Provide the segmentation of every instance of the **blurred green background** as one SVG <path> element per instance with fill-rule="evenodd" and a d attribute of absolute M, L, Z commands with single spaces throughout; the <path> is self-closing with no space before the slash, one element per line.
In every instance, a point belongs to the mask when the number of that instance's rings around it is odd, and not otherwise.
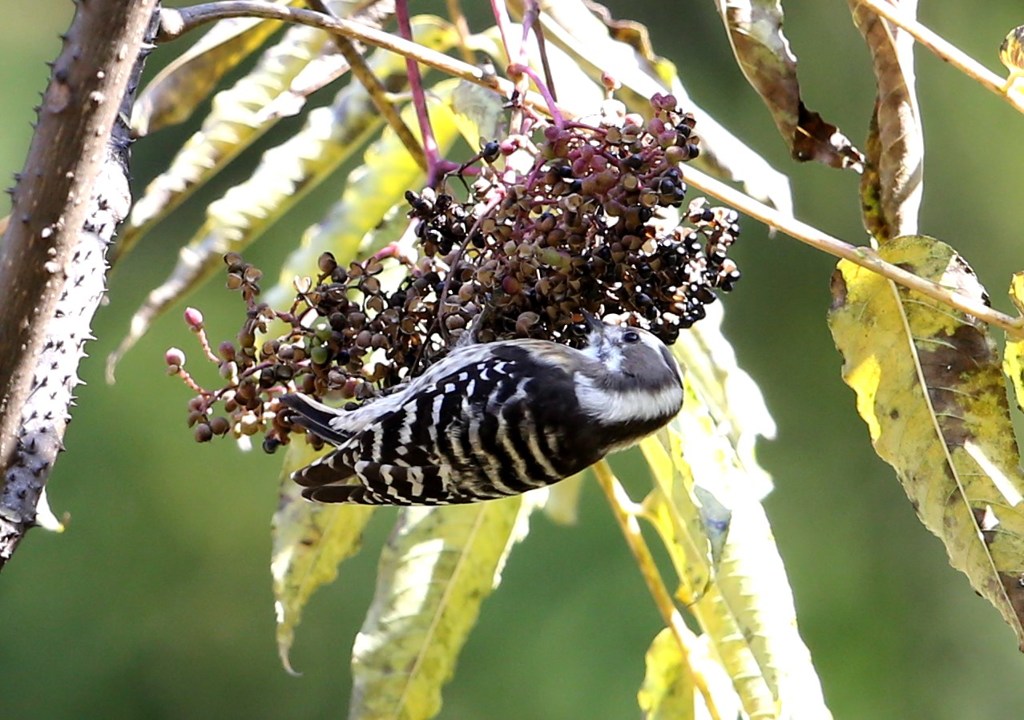
<path fill-rule="evenodd" d="M 198 446 L 184 425 L 187 390 L 163 374 L 162 353 L 169 344 L 194 349 L 176 310 L 124 360 L 115 386 L 103 382 L 102 361 L 123 334 L 133 309 L 173 265 L 177 246 L 200 224 L 203 205 L 252 169 L 258 155 L 249 153 L 201 199 L 191 202 L 138 249 L 111 278 L 110 304 L 99 313 L 66 448 L 48 487 L 55 512 L 71 512 L 72 522 L 63 537 L 34 530 L 0 578 L 0 707 L 5 718 L 340 717 L 348 706 L 348 653 L 373 589 L 376 554 L 394 511 L 380 511 L 363 554 L 344 566 L 340 580 L 313 598 L 298 633 L 292 661 L 304 676 L 290 678 L 277 662 L 268 565 L 269 519 L 275 505 L 278 459 L 222 442 Z M 836 718 L 982 718 L 1019 716 L 1024 700 L 1024 660 L 998 614 L 948 565 L 942 545 L 919 525 L 893 474 L 872 452 L 824 321 L 834 260 L 748 220 L 734 255 L 745 279 L 727 300 L 728 331 L 743 365 L 758 381 L 780 428 L 778 439 L 759 448 L 777 487 L 766 503 L 794 589 L 801 626 Z M 643 675 L 643 653 L 661 624 L 610 515 L 594 488 L 587 488 L 579 527 L 564 529 L 538 517 L 528 540 L 514 552 L 499 591 L 488 601 L 446 694 L 441 718 L 637 718 L 635 694 Z M 1023 116 L 926 52 L 918 51 L 919 88 L 928 148 L 922 230 L 952 243 L 972 264 L 1000 309 L 1009 310 L 1005 292 L 1011 271 L 1024 268 L 1019 239 Z M 676 62 L 695 99 L 792 177 L 798 216 L 850 242 L 863 242 L 854 175 L 791 162 L 764 108 L 736 68 L 712 3 L 608 2 L 618 15 L 649 24 L 656 49 Z M 805 102 L 861 145 L 875 92 L 867 53 L 844 2 L 789 1 L 786 31 L 799 58 Z M 32 21 L 0 23 L 1 173 L 8 178 L 23 165 L 36 101 L 73 10 L 70 2 L 39 0 Z M 1017 0 L 926 4 L 923 21 L 998 72 L 997 49 L 1005 33 L 1024 19 Z M 270 272 L 342 185 L 338 176 L 306 200 L 292 219 L 277 225 L 246 257 Z M 136 145 L 133 170 L 140 189 L 163 165 L 194 125 L 170 130 Z M 214 339 L 235 334 L 240 301 L 215 285 L 189 300 L 204 310 Z M 184 48 L 179 44 L 156 50 L 149 73 Z M 293 118 L 260 144 L 267 148 L 297 126 Z"/>

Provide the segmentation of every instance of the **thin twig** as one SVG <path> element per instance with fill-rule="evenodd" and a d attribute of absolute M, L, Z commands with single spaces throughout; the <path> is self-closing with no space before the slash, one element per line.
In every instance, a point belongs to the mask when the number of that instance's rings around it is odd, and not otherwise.
<path fill-rule="evenodd" d="M 274 4 L 265 0 L 224 0 L 179 9 L 163 8 L 158 42 L 167 42 L 208 23 L 224 19 L 242 17 L 258 17 L 311 26 L 399 54 L 447 74 L 492 90 L 506 97 L 510 96 L 515 88 L 512 82 L 438 51 L 363 24 L 325 15 L 311 10 Z M 530 92 L 518 100 L 536 111 L 545 112 L 548 105 L 538 93 Z"/>
<path fill-rule="evenodd" d="M 694 681 L 704 700 L 711 718 L 720 720 L 720 715 L 703 672 L 693 665 L 693 660 L 701 655 L 695 647 L 697 637 L 686 625 L 663 581 L 655 563 L 653 556 L 644 539 L 633 509 L 635 505 L 625 492 L 606 461 L 602 460 L 593 466 L 593 470 L 636 561 L 650 593 L 665 623 L 677 641 L 685 661 L 691 669 Z"/>
<path fill-rule="evenodd" d="M 470 36 L 470 31 L 468 22 L 462 10 L 459 0 L 446 0 L 446 9 L 449 20 L 455 28 L 459 36 L 459 41 L 458 46 L 463 60 L 468 63 L 473 63 L 473 51 L 469 48 L 467 40 Z"/>
<path fill-rule="evenodd" d="M 993 309 L 980 300 L 960 294 L 937 282 L 925 279 L 885 261 L 872 247 L 851 245 L 791 216 L 786 215 L 685 164 L 682 169 L 685 182 L 719 199 L 738 210 L 806 244 L 874 272 L 902 286 L 969 314 L 982 321 L 1002 328 L 1015 337 L 1024 335 L 1024 317 L 1012 317 Z"/>
<path fill-rule="evenodd" d="M 914 19 L 908 16 L 886 0 L 859 0 L 862 4 L 872 9 L 879 15 L 905 30 L 921 44 L 941 59 L 949 63 L 990 91 L 1002 97 L 1019 111 L 1024 113 L 1024 97 L 1017 93 L 1008 91 L 1011 84 L 1004 78 L 997 75 L 951 43 Z"/>
<path fill-rule="evenodd" d="M 389 98 L 389 92 L 374 73 L 352 40 L 340 34 L 335 34 L 334 43 L 349 65 L 351 72 L 363 86 L 374 105 L 395 133 L 413 160 L 426 172 L 427 161 L 421 146 Z M 309 0 L 310 6 L 315 10 L 329 17 L 337 17 L 324 0 Z"/>
<path fill-rule="evenodd" d="M 414 59 L 407 56 L 405 60 L 407 71 L 407 80 L 410 90 L 422 141 L 423 156 L 426 163 L 427 185 L 433 187 L 439 182 L 441 174 L 447 169 L 440 156 L 440 152 L 431 126 L 424 89 L 418 63 Z M 397 0 L 395 4 L 398 27 L 402 37 L 411 42 L 413 38 L 407 0 Z"/>

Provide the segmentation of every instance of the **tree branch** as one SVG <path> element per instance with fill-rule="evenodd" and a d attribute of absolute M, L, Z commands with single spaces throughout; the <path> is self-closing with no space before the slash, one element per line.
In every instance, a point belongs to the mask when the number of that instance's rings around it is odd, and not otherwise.
<path fill-rule="evenodd" d="M 103 294 L 106 246 L 129 207 L 126 161 L 128 141 L 126 117 L 120 118 L 123 131 L 113 143 L 111 134 L 134 73 L 145 35 L 158 1 L 86 0 L 80 1 L 38 112 L 38 122 L 23 171 L 12 193 L 12 215 L 0 251 L 0 284 L 5 294 L 5 311 L 0 321 L 0 505 L 0 569 L 10 557 L 26 531 L 35 523 L 36 507 L 55 455 L 61 447 L 71 389 L 78 383 L 76 368 L 89 333 L 89 320 Z"/>
<path fill-rule="evenodd" d="M 220 0 L 220 1 L 176 9 L 163 9 L 157 42 L 173 40 L 198 27 L 217 20 L 240 17 L 257 17 L 301 24 L 319 28 L 370 45 L 391 51 L 429 67 L 437 69 L 447 74 L 490 89 L 506 97 L 511 96 L 515 88 L 512 82 L 445 54 L 360 23 L 326 15 L 319 12 L 270 3 L 265 0 Z M 521 98 L 522 103 L 541 112 L 547 112 L 547 104 L 539 94 L 531 92 Z"/>

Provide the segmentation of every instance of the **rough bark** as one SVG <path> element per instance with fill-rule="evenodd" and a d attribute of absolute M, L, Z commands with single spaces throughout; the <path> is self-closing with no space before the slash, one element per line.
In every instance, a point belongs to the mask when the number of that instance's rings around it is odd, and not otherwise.
<path fill-rule="evenodd" d="M 157 0 L 81 0 L 44 94 L 27 160 L 12 192 L 13 202 L 9 225 L 0 246 L 0 280 L 5 306 L 0 319 L 0 504 L 0 569 L 5 565 L 27 530 L 36 523 L 37 506 L 62 441 L 85 340 L 90 339 L 90 322 L 105 290 L 105 253 L 118 223 L 126 216 L 129 206 L 127 163 L 130 141 L 127 120 L 149 41 L 155 32 Z"/>

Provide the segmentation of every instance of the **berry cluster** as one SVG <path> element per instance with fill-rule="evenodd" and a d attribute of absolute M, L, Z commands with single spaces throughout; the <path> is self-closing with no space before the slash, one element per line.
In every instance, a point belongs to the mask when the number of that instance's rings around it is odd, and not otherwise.
<path fill-rule="evenodd" d="M 740 275 L 727 253 L 740 231 L 735 210 L 709 207 L 702 197 L 682 209 L 686 189 L 679 166 L 700 153 L 692 115 L 680 113 L 672 95 L 655 95 L 650 119 L 623 113 L 595 124 L 563 123 L 546 127 L 536 147 L 525 139 L 488 144 L 469 198 L 464 202 L 445 192 L 407 193 L 419 247 L 416 259 L 395 244 L 365 261 L 342 266 L 328 252 L 320 257 L 318 277 L 300 288 L 291 310 L 279 313 L 258 300 L 260 272 L 235 254 L 227 255 L 228 286 L 241 292 L 249 310 L 236 343 L 222 343 L 215 355 L 202 337 L 208 358 L 218 363 L 228 386 L 214 393 L 201 390 L 190 406 L 190 422 L 197 425 L 197 440 L 232 431 L 239 436 L 266 430 L 268 450 L 287 440 L 289 429 L 276 411 L 275 394 L 293 389 L 319 397 L 364 400 L 411 377 L 442 356 L 471 327 L 477 342 L 525 336 L 581 345 L 580 314 L 623 314 L 670 344 L 703 315 L 716 290 L 730 291 Z M 513 161 L 501 170 L 490 163 L 500 154 L 521 153 L 525 148 L 533 162 L 517 172 Z M 209 412 L 216 400 L 224 400 L 228 418 L 211 418 Z M 191 383 L 177 355 L 168 355 L 168 364 Z M 405 272 L 384 274 L 396 262 Z"/>

